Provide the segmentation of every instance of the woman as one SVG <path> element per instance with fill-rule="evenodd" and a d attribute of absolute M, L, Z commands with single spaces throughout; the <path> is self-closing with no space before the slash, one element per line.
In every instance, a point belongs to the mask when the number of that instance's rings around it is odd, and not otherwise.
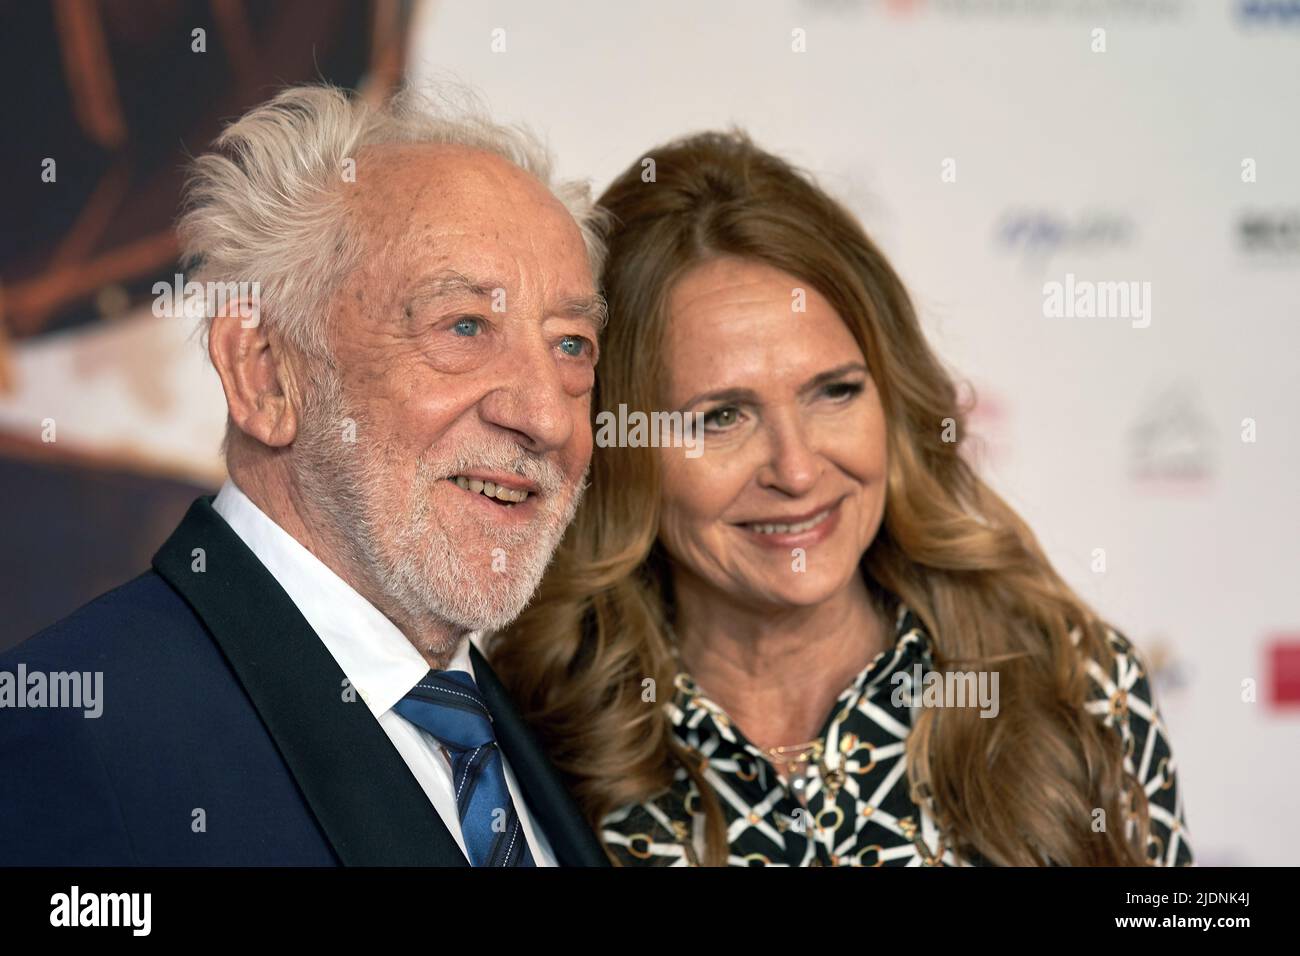
<path fill-rule="evenodd" d="M 569 781 L 615 862 L 630 865 L 1130 864 L 1191 862 L 1172 756 L 1143 666 L 1127 640 L 1100 620 L 1053 571 L 1024 522 L 977 477 L 961 456 L 966 408 L 925 339 L 898 276 L 848 213 L 802 175 L 740 134 L 708 133 L 667 144 L 617 177 L 599 202 L 612 214 L 603 284 L 611 315 L 598 364 L 595 409 L 680 412 L 702 425 L 703 447 L 597 447 L 586 499 L 532 607 L 492 647 L 492 662 Z"/>

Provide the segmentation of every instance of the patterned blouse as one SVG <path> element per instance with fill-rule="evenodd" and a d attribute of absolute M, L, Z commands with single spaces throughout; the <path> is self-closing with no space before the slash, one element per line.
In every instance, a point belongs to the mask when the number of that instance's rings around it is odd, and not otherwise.
<path fill-rule="evenodd" d="M 820 738 L 823 752 L 794 790 L 780 779 L 765 752 L 745 739 L 718 705 L 705 696 L 686 673 L 678 673 L 673 699 L 664 705 L 680 741 L 700 756 L 704 774 L 717 794 L 728 824 L 729 865 L 828 866 L 972 865 L 983 861 L 961 858 L 941 845 L 938 828 L 926 809 L 911 800 L 903 756 L 915 709 L 907 705 L 918 663 L 923 674 L 932 669 L 932 641 L 918 618 L 903 604 L 897 609 L 895 646 L 870 662 L 839 697 Z M 1192 855 L 1170 743 L 1142 663 L 1126 637 L 1107 628 L 1117 661 L 1109 675 L 1095 660 L 1088 663 L 1095 693 L 1086 709 L 1119 732 L 1125 745 L 1125 768 L 1141 782 L 1148 797 L 1151 835 L 1147 852 L 1155 865 L 1191 865 Z M 704 817 L 692 778 L 679 766 L 673 785 L 651 801 L 614 811 L 602 821 L 602 837 L 616 864 L 689 867 L 703 858 Z"/>

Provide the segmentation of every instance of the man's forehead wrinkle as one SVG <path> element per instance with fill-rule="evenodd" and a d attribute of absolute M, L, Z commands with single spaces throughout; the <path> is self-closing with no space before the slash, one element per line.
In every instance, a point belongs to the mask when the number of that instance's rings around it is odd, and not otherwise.
<path fill-rule="evenodd" d="M 468 148 L 456 150 L 403 144 L 367 148 L 359 153 L 358 181 L 366 186 L 353 194 L 355 211 L 363 218 L 367 249 L 362 271 L 365 305 L 352 311 L 368 316 L 399 315 L 403 305 L 429 302 L 443 291 L 476 294 L 505 289 L 510 303 L 525 303 L 525 311 L 589 318 L 598 329 L 604 326 L 604 312 L 589 273 L 582 233 L 569 210 L 536 178 L 502 158 Z M 582 279 L 561 263 L 570 260 L 584 264 Z M 440 273 L 455 273 L 456 282 L 429 283 Z"/>
<path fill-rule="evenodd" d="M 399 150 L 413 148 L 404 143 L 402 147 L 392 146 L 367 147 L 362 153 L 366 158 L 364 162 L 359 160 L 355 193 L 356 207 L 373 222 L 389 227 L 406 225 L 423 210 L 445 208 L 454 204 L 455 197 L 448 194 L 455 178 L 455 171 L 438 159 L 436 152 L 430 155 L 416 155 Z"/>
<path fill-rule="evenodd" d="M 443 193 L 477 192 L 490 196 L 508 189 L 517 195 L 543 193 L 549 195 L 544 185 L 530 174 L 495 154 L 474 148 L 441 144 L 387 144 L 363 148 L 358 157 L 358 181 L 362 180 L 363 171 L 373 187 L 409 193 L 411 181 L 418 178 L 426 188 L 432 187 Z"/>
<path fill-rule="evenodd" d="M 438 210 L 440 221 L 485 219 L 488 214 L 498 224 L 504 219 L 534 218 L 553 212 L 572 218 L 564 204 L 535 176 L 496 154 L 475 148 L 448 144 L 374 144 L 358 151 L 357 199 L 385 218 L 400 220 L 414 215 L 421 209 Z"/>

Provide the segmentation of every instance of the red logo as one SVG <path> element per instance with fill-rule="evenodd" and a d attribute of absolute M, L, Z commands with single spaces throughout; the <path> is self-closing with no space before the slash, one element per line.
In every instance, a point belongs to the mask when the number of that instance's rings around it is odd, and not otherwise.
<path fill-rule="evenodd" d="M 1276 707 L 1300 707 L 1300 633 L 1276 635 L 1267 648 L 1270 677 L 1270 703 Z"/>

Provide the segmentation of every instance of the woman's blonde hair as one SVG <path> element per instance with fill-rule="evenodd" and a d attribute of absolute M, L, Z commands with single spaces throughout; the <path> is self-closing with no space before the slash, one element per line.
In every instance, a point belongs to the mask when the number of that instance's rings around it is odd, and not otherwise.
<path fill-rule="evenodd" d="M 816 288 L 836 309 L 858 341 L 880 395 L 888 425 L 888 476 L 883 524 L 860 565 L 873 592 L 906 602 L 934 638 L 936 668 L 995 667 L 1000 673 L 1000 713 L 982 720 L 974 708 L 922 708 L 907 743 L 907 772 L 914 799 L 928 807 L 955 853 L 1005 865 L 1143 864 L 1149 827 L 1145 793 L 1125 771 L 1120 736 L 1085 710 L 1085 656 L 1113 666 L 1105 625 L 1054 572 L 1027 525 L 974 472 L 961 455 L 968 407 L 926 341 L 900 278 L 850 214 L 802 173 L 735 132 L 699 134 L 666 144 L 619 175 L 598 202 L 612 216 L 602 285 L 611 313 L 598 368 L 594 410 L 659 408 L 668 293 L 687 270 L 712 257 L 735 256 L 771 265 Z M 650 799 L 670 785 L 679 766 L 695 779 L 706 818 L 705 864 L 726 862 L 724 814 L 693 758 L 679 743 L 662 708 L 643 701 L 644 680 L 672 689 L 675 669 L 667 635 L 674 614 L 666 559 L 658 544 L 660 477 L 653 448 L 607 447 L 595 451 L 589 491 L 532 606 L 491 644 L 491 662 L 566 777 L 593 827 L 616 808 Z M 1097 809 L 1109 820 L 1134 822 L 1094 832 Z"/>

